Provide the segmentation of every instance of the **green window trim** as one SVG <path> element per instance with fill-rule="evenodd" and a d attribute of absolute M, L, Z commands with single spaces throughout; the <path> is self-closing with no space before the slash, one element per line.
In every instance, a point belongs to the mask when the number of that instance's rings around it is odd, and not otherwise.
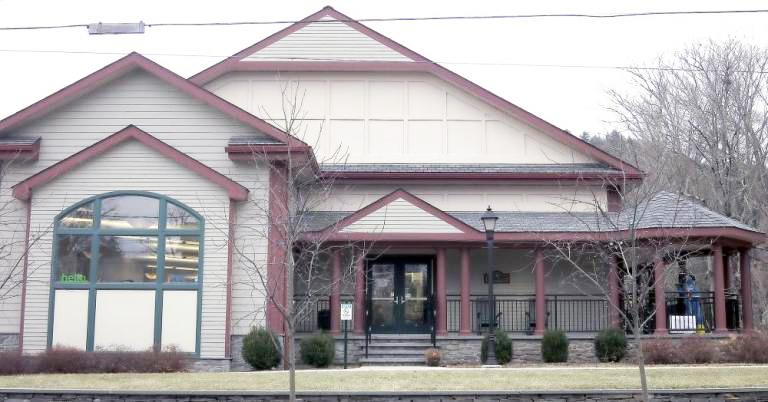
<path fill-rule="evenodd" d="M 142 191 L 117 191 L 102 194 L 85 199 L 67 208 L 55 217 L 54 224 L 51 265 L 47 339 L 47 347 L 52 348 L 56 290 L 88 290 L 88 310 L 86 351 L 94 351 L 94 343 L 96 295 L 98 290 L 155 290 L 154 335 L 154 347 L 162 346 L 163 291 L 197 291 L 195 349 L 191 356 L 196 357 L 200 356 L 204 251 L 204 218 L 193 209 L 183 203 L 169 197 L 154 193 Z M 98 282 L 98 263 L 100 259 L 100 236 L 148 236 L 157 237 L 157 252 L 156 277 L 154 282 Z M 118 229 L 101 227 L 101 207 L 103 199 L 119 196 L 138 196 L 152 198 L 159 200 L 158 229 Z M 165 241 L 167 236 L 182 236 L 197 237 L 199 241 L 197 275 L 196 282 L 165 282 Z M 82 274 L 67 274 L 75 276 L 65 281 L 61 281 L 62 276 L 58 273 L 58 252 L 59 240 L 61 235 L 82 235 L 91 237 L 90 265 L 87 279 Z M 166 229 L 168 202 L 197 218 L 197 228 L 189 229 Z M 60 221 L 70 213 L 90 203 L 93 205 L 93 220 L 90 228 L 63 227 Z"/>

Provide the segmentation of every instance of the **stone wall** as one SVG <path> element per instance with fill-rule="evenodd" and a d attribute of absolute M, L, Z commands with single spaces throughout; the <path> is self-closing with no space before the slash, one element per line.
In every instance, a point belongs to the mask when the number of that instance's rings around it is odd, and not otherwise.
<path fill-rule="evenodd" d="M 534 391 L 482 392 L 428 392 L 324 393 L 299 393 L 296 398 L 306 402 L 410 401 L 415 402 L 488 402 L 579 401 L 635 401 L 640 399 L 638 391 L 614 391 L 586 390 L 574 391 L 538 392 Z M 107 402 L 105 401 L 141 402 L 158 400 L 168 402 L 214 402 L 223 401 L 280 402 L 288 400 L 285 393 L 262 392 L 224 392 L 220 391 L 174 392 L 121 392 L 53 391 L 26 391 L 22 390 L 4 391 L 0 389 L 0 400 L 9 402 L 36 401 Z M 737 389 L 727 390 L 708 389 L 704 390 L 663 390 L 651 392 L 651 399 L 655 401 L 685 402 L 692 401 L 723 401 L 727 400 L 758 401 L 768 400 L 768 389 Z"/>
<path fill-rule="evenodd" d="M 0 334 L 0 351 L 17 350 L 19 345 L 19 334 Z"/>

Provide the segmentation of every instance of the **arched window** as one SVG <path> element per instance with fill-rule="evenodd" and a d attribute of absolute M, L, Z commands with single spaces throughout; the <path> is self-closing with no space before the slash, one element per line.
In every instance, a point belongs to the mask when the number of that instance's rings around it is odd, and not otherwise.
<path fill-rule="evenodd" d="M 147 347 L 175 345 L 186 351 L 196 353 L 198 348 L 200 284 L 202 268 L 203 217 L 179 202 L 157 194 L 138 192 L 119 192 L 106 194 L 82 201 L 61 213 L 54 223 L 54 240 L 52 274 L 53 289 L 49 343 L 81 347 L 87 350 L 118 348 L 142 349 Z M 63 320 L 69 324 L 83 322 L 86 328 L 65 328 Z"/>

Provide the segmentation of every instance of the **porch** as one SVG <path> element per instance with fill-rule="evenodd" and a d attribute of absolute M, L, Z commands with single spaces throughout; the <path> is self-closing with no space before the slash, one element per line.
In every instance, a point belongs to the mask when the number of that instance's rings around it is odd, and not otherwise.
<path fill-rule="evenodd" d="M 390 249 L 369 254 L 369 258 L 355 265 L 352 282 L 332 287 L 332 292 L 307 301 L 303 295 L 297 295 L 296 301 L 312 304 L 296 325 L 299 332 L 326 330 L 337 334 L 342 330 L 338 306 L 341 301 L 353 302 L 355 314 L 348 328 L 355 334 L 376 334 L 381 321 L 414 319 L 422 324 L 416 332 L 436 336 L 471 336 L 486 332 L 489 320 L 485 249 L 435 247 L 414 249 Z M 617 270 L 621 262 L 594 266 L 595 272 L 603 272 L 604 283 L 594 284 L 582 277 L 580 273 L 551 257 L 552 252 L 543 247 L 535 248 L 501 247 L 494 252 L 497 256 L 494 275 L 496 326 L 507 333 L 517 336 L 540 335 L 546 329 L 557 329 L 573 335 L 589 336 L 611 326 L 622 326 L 619 311 L 611 306 L 625 308 L 622 287 Z M 652 271 L 666 279 L 657 281 L 645 307 L 647 317 L 652 316 L 643 329 L 646 334 L 722 333 L 751 328 L 751 305 L 743 305 L 742 299 L 751 297 L 749 286 L 740 286 L 748 276 L 750 267 L 749 249 L 724 248 L 718 243 L 696 255 L 697 261 L 670 264 L 661 259 L 653 260 Z M 372 267 L 383 256 L 395 256 L 407 262 L 411 256 L 427 263 L 424 277 L 419 280 L 423 290 L 418 290 L 411 284 L 408 289 L 396 289 L 394 283 L 377 290 L 374 286 L 377 276 L 372 274 Z M 696 291 L 682 291 L 675 280 L 681 270 L 695 270 L 697 266 L 702 276 Z M 330 257 L 330 276 L 343 265 L 344 251 L 340 249 L 339 256 Z M 709 271 L 711 278 L 702 277 Z M 665 296 L 657 298 L 656 292 Z M 335 278 L 343 276 L 339 271 Z"/>

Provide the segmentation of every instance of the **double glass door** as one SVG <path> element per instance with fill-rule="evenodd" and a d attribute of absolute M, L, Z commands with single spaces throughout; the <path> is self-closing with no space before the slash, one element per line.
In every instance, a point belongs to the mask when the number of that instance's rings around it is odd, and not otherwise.
<path fill-rule="evenodd" d="M 431 302 L 431 279 L 432 261 L 431 257 L 420 257 L 406 256 L 380 258 L 368 263 L 368 294 L 370 298 L 370 320 L 372 332 L 381 333 L 428 333 L 430 328 L 432 309 Z"/>

